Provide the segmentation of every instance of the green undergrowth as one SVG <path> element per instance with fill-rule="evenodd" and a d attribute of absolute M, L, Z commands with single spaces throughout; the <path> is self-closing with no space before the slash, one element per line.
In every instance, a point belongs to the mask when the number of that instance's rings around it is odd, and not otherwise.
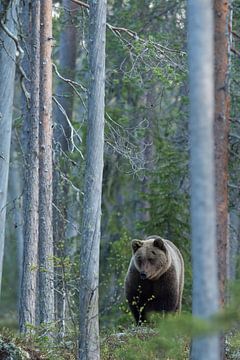
<path fill-rule="evenodd" d="M 240 360 L 240 310 L 239 305 L 240 283 L 235 283 L 231 290 L 231 301 L 224 311 L 219 312 L 217 315 L 208 320 L 204 320 L 195 318 L 189 313 L 185 313 L 175 316 L 155 316 L 151 318 L 151 325 L 137 328 L 135 327 L 119 332 L 113 331 L 102 338 L 102 355 L 101 359 L 106 360 L 143 360 L 147 359 L 158 360 L 184 360 L 189 358 L 189 354 L 191 339 L 204 336 L 208 337 L 219 333 L 226 334 L 226 358 L 229 360 Z"/>
<path fill-rule="evenodd" d="M 189 353 L 191 338 L 193 335 L 199 335 L 205 333 L 208 337 L 214 332 L 219 325 L 218 320 L 215 324 L 193 320 L 187 315 L 176 320 L 175 318 L 161 319 L 161 325 L 151 327 L 147 326 L 137 327 L 133 327 L 119 331 L 112 331 L 101 335 L 101 360 L 143 360 L 147 359 L 156 360 L 185 360 L 189 358 Z M 70 339 L 54 342 L 48 338 L 42 339 L 35 337 L 20 336 L 8 331 L 5 328 L 0 335 L 0 360 L 24 360 L 28 359 L 37 360 L 76 360 L 76 349 L 71 345 L 69 346 Z M 240 331 L 236 326 L 235 329 L 227 332 L 226 341 L 226 359 L 231 360 L 236 360 L 240 359 Z"/>
<path fill-rule="evenodd" d="M 106 334 L 102 339 L 101 354 L 101 360 L 143 360 L 147 359 L 156 360 L 184 360 L 189 359 L 190 344 L 193 337 L 204 336 L 208 337 L 221 331 L 226 333 L 226 359 L 231 360 L 240 360 L 240 332 L 238 329 L 239 316 L 234 321 L 228 312 L 227 316 L 225 313 L 219 315 L 210 321 L 205 321 L 192 318 L 190 314 L 186 314 L 178 317 L 170 317 L 159 319 L 158 325 L 156 324 L 149 327 L 135 327 L 119 332 Z M 228 330 L 233 326 L 235 330 Z"/>
<path fill-rule="evenodd" d="M 150 318 L 150 324 L 139 327 L 129 325 L 121 326 L 106 329 L 101 332 L 101 360 L 143 360 L 147 359 L 156 360 L 184 360 L 189 358 L 189 350 L 192 337 L 208 337 L 218 333 L 226 334 L 226 354 L 228 360 L 235 360 L 240 359 L 240 306 L 239 302 L 240 284 L 234 284 L 231 297 L 231 303 L 225 310 L 208 320 L 193 318 L 190 313 L 183 313 L 179 315 L 157 316 L 156 314 Z M 68 336 L 60 339 L 57 327 L 53 326 L 50 327 L 42 326 L 33 330 L 35 335 L 29 336 L 24 336 L 3 328 L 0 333 L 0 360 L 7 360 L 43 359 L 47 360 L 77 360 L 77 336 L 76 332 L 68 330 Z"/>
<path fill-rule="evenodd" d="M 184 337 L 178 338 L 177 341 L 172 342 L 173 338 L 162 334 L 160 335 L 157 328 L 143 327 L 139 328 L 135 327 L 136 328 L 127 329 L 126 331 L 108 335 L 103 338 L 101 349 L 101 359 L 106 360 L 130 360 L 153 359 L 151 360 L 160 359 L 162 360 L 167 359 L 188 359 L 188 339 Z M 181 357 L 178 355 L 181 354 Z"/>
<path fill-rule="evenodd" d="M 35 360 L 76 360 L 76 339 L 68 337 L 64 339 L 60 339 L 55 336 L 52 331 L 49 337 L 49 331 L 45 331 L 48 329 L 42 327 L 38 329 L 34 335 L 21 335 L 10 330 L 6 328 L 1 329 L 0 336 L 0 360 L 24 360 L 28 359 Z"/>
<path fill-rule="evenodd" d="M 15 333 L 10 332 L 6 329 L 2 329 L 0 336 L 0 359 L 5 360 L 16 360 L 35 359 L 33 360 L 47 359 L 37 346 L 33 343 L 27 338 L 19 337 L 14 334 Z"/>

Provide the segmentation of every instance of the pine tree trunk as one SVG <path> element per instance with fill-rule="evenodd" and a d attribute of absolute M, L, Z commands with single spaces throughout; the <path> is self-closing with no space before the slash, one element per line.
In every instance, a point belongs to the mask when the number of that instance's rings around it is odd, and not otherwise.
<path fill-rule="evenodd" d="M 230 8 L 230 1 L 220 0 L 214 0 L 215 20 L 215 119 L 214 124 L 215 146 L 215 161 L 216 183 L 216 198 L 217 220 L 217 242 L 218 264 L 218 276 L 220 295 L 220 304 L 223 308 L 226 298 L 226 284 L 228 273 L 228 259 L 229 249 L 228 226 L 228 144 L 229 128 L 230 106 L 229 80 L 230 64 L 231 13 Z M 224 335 L 221 338 L 221 359 L 225 359 L 225 346 Z"/>
<path fill-rule="evenodd" d="M 41 0 L 40 31 L 40 114 L 39 137 L 39 317 L 40 323 L 48 323 L 54 320 L 54 293 L 53 278 L 54 274 L 53 267 L 53 244 L 52 221 L 52 64 L 51 60 L 52 46 L 52 0 Z"/>
<path fill-rule="evenodd" d="M 39 225 L 38 206 L 39 208 L 39 93 L 40 71 L 40 38 L 39 34 L 40 30 L 40 0 L 33 0 L 31 8 L 31 29 L 32 33 L 30 50 L 30 75 L 31 79 L 30 86 L 31 97 L 30 102 L 30 114 L 24 114 L 29 122 L 28 127 L 28 140 L 25 157 L 26 165 L 24 192 L 24 240 L 23 263 L 19 316 L 20 331 L 25 332 L 32 331 L 26 324 L 36 325 L 36 307 L 37 285 L 38 253 Z"/>
<path fill-rule="evenodd" d="M 9 169 L 10 147 L 11 138 L 12 122 L 13 97 L 14 93 L 14 83 L 16 63 L 16 46 L 15 42 L 7 32 L 16 37 L 17 33 L 17 26 L 18 20 L 17 15 L 17 11 L 19 4 L 18 0 L 13 0 L 8 5 L 4 4 L 0 4 L 0 19 L 2 23 L 0 27 L 0 80 L 1 78 L 0 87 L 0 131 L 0 292 L 1 290 L 4 248 L 5 232 L 6 208 Z"/>
<path fill-rule="evenodd" d="M 207 0 L 188 0 L 188 7 L 189 25 L 188 23 L 189 43 L 190 98 L 190 143 L 191 163 L 190 167 L 191 179 L 191 207 L 192 241 L 193 285 L 193 315 L 197 317 L 207 319 L 218 311 L 217 259 L 216 254 L 216 228 L 214 160 L 214 136 L 213 132 L 214 110 L 214 73 L 213 20 L 212 3 Z M 219 339 L 216 335 L 200 338 L 193 339 L 191 354 L 191 360 L 216 360 L 220 359 Z"/>
<path fill-rule="evenodd" d="M 80 247 L 80 327 L 79 352 L 79 359 L 84 360 L 93 360 L 100 359 L 99 342 L 98 285 L 99 287 L 99 258 L 100 236 L 101 208 L 104 138 L 104 109 L 105 75 L 105 43 L 106 21 L 106 0 L 90 0 L 90 29 L 89 53 L 90 67 L 90 84 L 88 104 L 87 154 L 86 157 L 86 166 L 84 190 L 83 219 L 82 228 L 82 237 Z"/>
<path fill-rule="evenodd" d="M 227 187 L 228 183 L 228 144 L 229 126 L 230 104 L 229 82 L 230 60 L 230 35 L 229 31 L 230 27 L 230 5 L 229 1 L 215 0 L 214 4 L 215 10 L 215 119 L 214 123 L 215 145 L 215 157 L 216 179 L 216 195 L 217 217 L 217 231 L 218 267 L 218 271 L 220 291 L 220 302 L 223 307 L 225 302 L 226 288 L 227 270 L 228 236 L 228 191 Z"/>

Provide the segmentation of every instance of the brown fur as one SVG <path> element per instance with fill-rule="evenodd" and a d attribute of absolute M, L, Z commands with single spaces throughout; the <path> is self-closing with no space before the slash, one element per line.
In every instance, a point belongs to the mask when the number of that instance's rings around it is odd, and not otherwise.
<path fill-rule="evenodd" d="M 184 280 L 184 264 L 182 256 L 179 250 L 173 243 L 158 236 L 154 235 L 144 240 L 132 240 L 132 246 L 133 254 L 125 281 L 125 293 L 131 311 L 135 319 L 137 324 L 147 321 L 147 314 L 154 311 L 159 312 L 175 312 L 181 310 L 182 295 Z"/>

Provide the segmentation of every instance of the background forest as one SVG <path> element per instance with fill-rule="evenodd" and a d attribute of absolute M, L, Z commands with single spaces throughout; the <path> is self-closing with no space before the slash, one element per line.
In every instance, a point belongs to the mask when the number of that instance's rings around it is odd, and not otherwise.
<path fill-rule="evenodd" d="M 192 298 L 191 233 L 190 222 L 189 138 L 188 127 L 189 109 L 189 91 L 187 45 L 187 2 L 182 0 L 107 0 L 105 109 L 105 134 L 101 228 L 99 310 L 103 359 L 146 359 L 146 353 L 134 355 L 140 348 L 137 339 L 148 342 L 150 329 L 136 336 L 136 343 L 131 344 L 132 352 L 127 347 L 124 336 L 133 326 L 133 320 L 124 298 L 124 281 L 131 255 L 131 239 L 157 234 L 174 242 L 183 253 L 185 264 L 185 282 L 183 298 L 183 314 L 191 314 Z M 42 326 L 39 337 L 29 340 L 29 348 L 34 340 L 47 359 L 75 359 L 78 324 L 79 290 L 79 258 L 84 194 L 83 190 L 86 161 L 87 113 L 87 92 L 89 81 L 88 58 L 89 20 L 89 4 L 78 0 L 53 1 L 52 13 L 53 25 L 53 44 L 52 51 L 53 73 L 53 207 L 54 277 L 56 321 L 51 329 Z M 12 8 L 17 7 L 17 52 L 8 190 L 8 198 L 5 206 L 6 214 L 5 239 L 1 294 L 0 328 L 6 338 L 11 337 L 6 329 L 17 330 L 20 289 L 20 281 L 22 273 L 24 235 L 23 230 L 24 213 L 26 209 L 24 194 L 27 184 L 25 179 L 28 135 L 27 119 L 28 108 L 30 39 L 32 35 L 28 28 L 27 19 L 30 1 L 24 0 L 19 7 L 19 1 L 10 1 Z M 227 69 L 230 76 L 230 111 L 227 149 L 229 154 L 228 175 L 228 226 L 229 246 L 226 250 L 228 279 L 232 281 L 240 278 L 238 265 L 240 226 L 239 166 L 240 162 L 239 76 L 240 36 L 239 32 L 240 0 L 233 0 L 231 5 L 232 29 L 228 36 L 231 41 L 231 63 Z M 188 341 L 184 337 L 178 344 L 168 343 L 168 333 L 173 331 L 171 323 L 165 328 L 166 336 L 161 343 L 162 349 L 172 349 L 166 359 L 186 359 L 188 355 Z M 240 334 L 233 329 L 226 346 L 228 359 L 239 359 Z M 58 348 L 46 338 L 48 332 L 54 333 L 55 326 L 62 346 Z M 151 343 L 150 359 L 164 359 L 163 355 L 156 356 L 159 348 Z"/>

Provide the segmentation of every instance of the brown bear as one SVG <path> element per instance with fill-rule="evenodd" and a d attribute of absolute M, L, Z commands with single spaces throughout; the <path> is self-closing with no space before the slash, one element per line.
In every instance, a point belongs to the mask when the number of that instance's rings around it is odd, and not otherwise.
<path fill-rule="evenodd" d="M 184 264 L 182 256 L 178 248 L 172 242 L 155 235 L 153 235 L 144 240 L 132 240 L 132 246 L 133 254 L 125 281 L 125 293 L 131 311 L 138 325 L 147 321 L 147 314 L 150 312 L 176 312 L 181 310 L 182 295 L 184 282 Z"/>

